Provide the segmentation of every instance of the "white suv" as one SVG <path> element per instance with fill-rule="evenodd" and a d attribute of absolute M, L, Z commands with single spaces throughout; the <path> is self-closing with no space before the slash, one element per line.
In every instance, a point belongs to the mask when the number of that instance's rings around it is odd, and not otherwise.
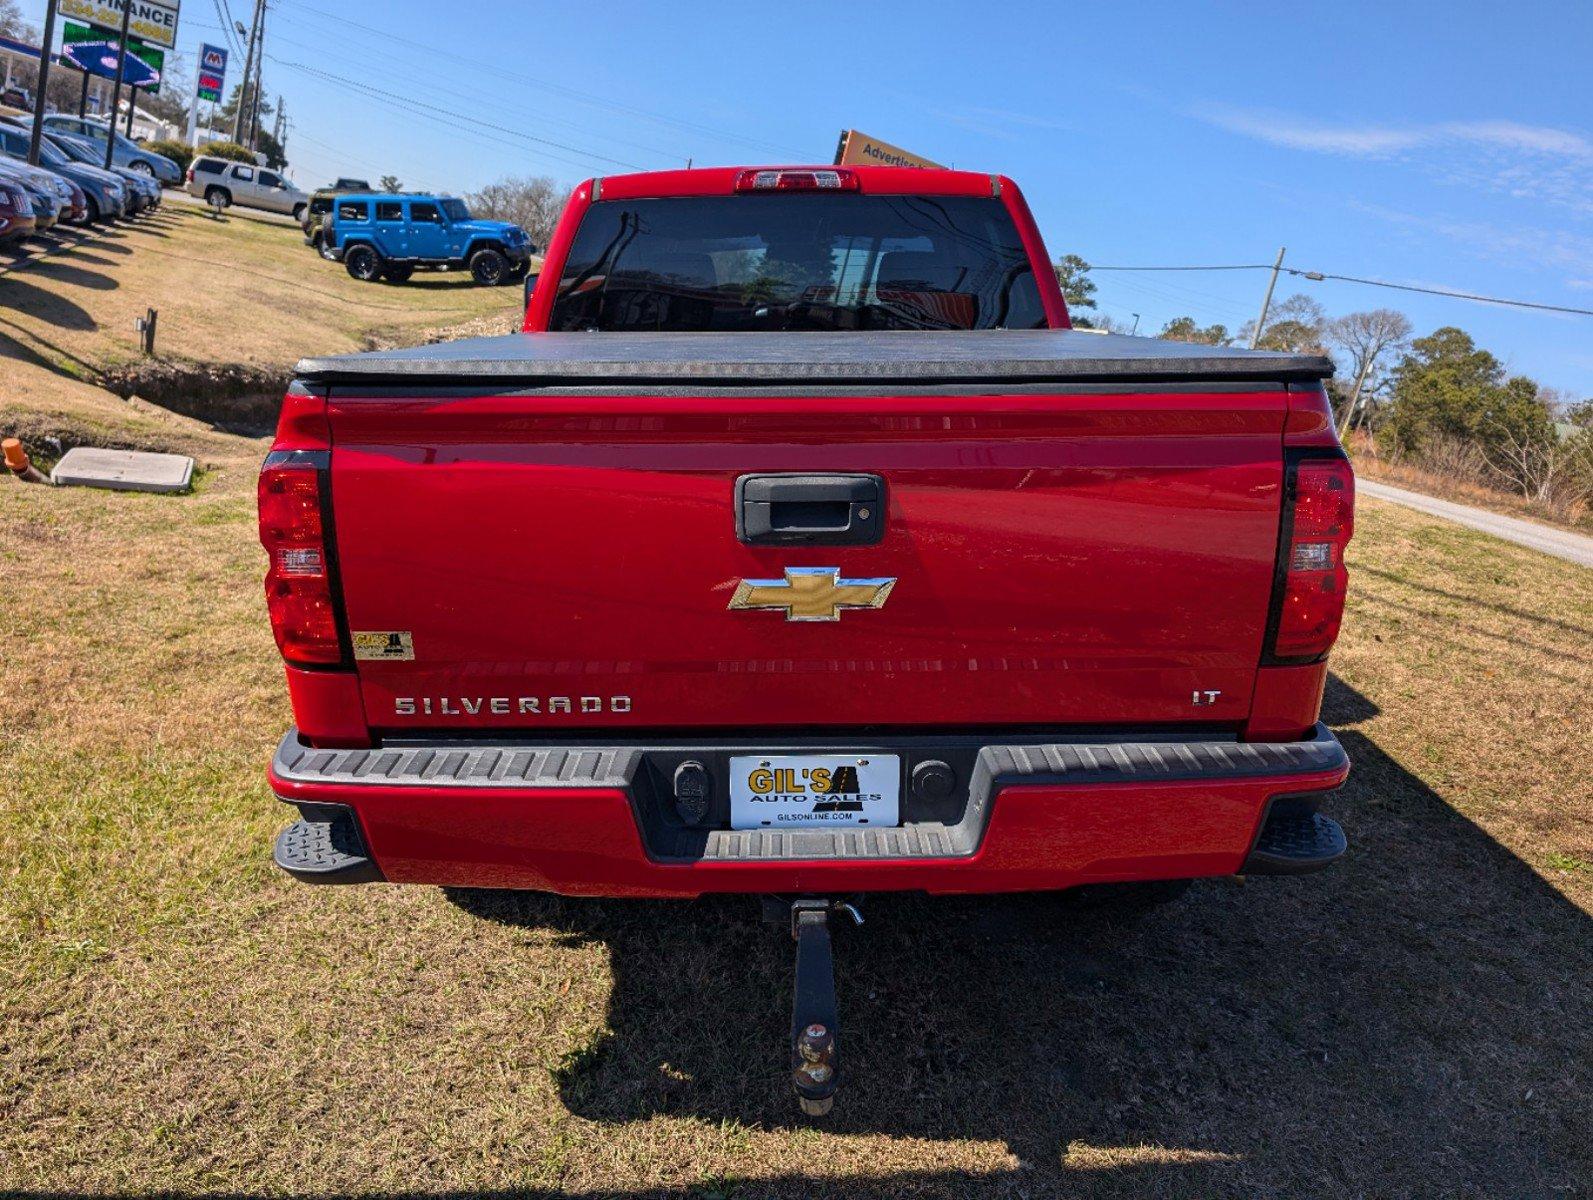
<path fill-rule="evenodd" d="M 218 194 L 224 205 L 236 204 L 289 215 L 301 221 L 309 202 L 309 196 L 272 169 L 209 156 L 199 156 L 194 159 L 187 173 L 186 191 L 209 202 Z"/>

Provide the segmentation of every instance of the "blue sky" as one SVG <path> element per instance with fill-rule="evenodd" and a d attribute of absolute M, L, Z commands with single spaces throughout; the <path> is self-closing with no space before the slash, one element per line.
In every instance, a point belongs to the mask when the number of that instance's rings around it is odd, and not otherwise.
<path fill-rule="evenodd" d="M 1098 264 L 1267 263 L 1286 244 L 1289 263 L 1305 268 L 1593 309 L 1593 3 L 1337 1 L 1330 5 L 1193 4 L 672 4 L 271 0 L 267 90 L 287 97 L 294 177 L 312 186 L 339 174 L 398 174 L 408 185 L 462 191 L 509 172 L 565 178 L 685 164 L 829 160 L 839 129 L 851 125 L 954 166 L 1009 173 L 1025 188 L 1053 254 L 1075 252 Z M 1421 331 L 1458 323 L 1517 370 L 1582 396 L 1593 396 L 1593 320 L 1338 284 L 1283 281 L 1279 295 L 1305 290 L 1334 313 L 1379 306 L 1401 307 Z M 1176 314 L 1237 327 L 1256 313 L 1265 279 L 1259 272 L 1170 275 L 1098 274 L 1103 312 L 1152 332 Z M 514 130 L 478 129 L 440 112 L 424 118 L 287 64 L 294 63 Z M 180 46 L 219 38 L 216 0 L 184 0 Z M 229 0 L 233 14 L 247 18 L 251 0 Z"/>

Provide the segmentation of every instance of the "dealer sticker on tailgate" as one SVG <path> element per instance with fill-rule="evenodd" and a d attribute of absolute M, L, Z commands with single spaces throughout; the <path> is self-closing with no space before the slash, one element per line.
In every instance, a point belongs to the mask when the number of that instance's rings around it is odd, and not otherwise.
<path fill-rule="evenodd" d="M 894 755 L 845 756 L 805 755 L 731 757 L 731 825 L 733 829 L 788 828 L 845 825 L 893 826 L 899 824 L 900 758 Z"/>

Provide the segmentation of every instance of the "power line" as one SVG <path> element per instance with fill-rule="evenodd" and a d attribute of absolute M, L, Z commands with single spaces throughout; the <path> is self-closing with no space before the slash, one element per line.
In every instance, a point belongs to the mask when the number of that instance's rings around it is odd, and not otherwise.
<path fill-rule="evenodd" d="M 1593 309 L 1497 297 L 1448 289 L 1398 283 L 1382 280 L 1282 266 L 1282 273 L 1316 282 L 1330 280 L 1505 306 L 1578 315 L 1593 316 Z M 1230 264 L 1199 266 L 1100 266 L 1090 265 L 1088 271 L 1140 272 L 1273 270 L 1273 264 Z"/>
<path fill-rule="evenodd" d="M 232 16 L 227 0 L 214 0 L 214 4 L 224 37 L 230 49 L 241 58 L 241 51 L 234 33 Z"/>
<path fill-rule="evenodd" d="M 660 113 L 614 101 L 594 94 L 550 82 L 525 74 L 482 62 L 479 58 L 446 51 L 433 44 L 406 37 L 335 14 L 301 0 L 292 0 L 295 11 L 313 13 L 325 19 L 397 42 L 423 49 L 429 57 L 445 57 L 467 64 L 475 70 L 489 72 L 574 99 L 582 103 L 694 132 L 792 157 L 794 162 L 803 160 L 808 152 L 794 152 L 789 148 L 751 138 L 714 127 L 667 116 Z"/>
<path fill-rule="evenodd" d="M 1272 264 L 1206 265 L 1184 266 L 1101 266 L 1089 264 L 1087 270 L 1092 271 L 1156 272 L 1174 272 L 1189 271 L 1194 272 L 1272 269 Z"/>
<path fill-rule="evenodd" d="M 682 153 L 608 134 L 594 132 L 576 123 L 547 116 L 519 106 L 515 101 L 506 102 L 500 97 L 479 89 L 463 90 L 456 86 L 447 87 L 435 83 L 428 85 L 428 93 L 452 97 L 472 105 L 490 106 L 504 116 L 517 111 L 540 124 L 555 124 L 574 130 L 576 133 L 655 154 L 668 161 L 684 161 L 688 156 Z M 275 37 L 276 44 L 293 46 L 303 50 L 318 52 L 325 50 L 324 44 L 312 44 L 286 37 L 278 33 Z M 277 19 L 294 21 L 278 10 Z M 391 56 L 394 52 L 383 50 L 384 54 Z"/>
<path fill-rule="evenodd" d="M 425 110 L 443 117 L 488 129 L 525 141 L 552 147 L 587 160 L 603 162 L 638 170 L 646 170 L 643 165 L 584 150 L 578 147 L 543 138 L 462 113 L 426 103 L 411 97 L 391 92 L 305 64 L 286 61 L 270 55 L 274 63 L 386 100 L 415 109 Z"/>
<path fill-rule="evenodd" d="M 1499 298 L 1445 289 L 1417 286 L 1329 273 L 1317 273 L 1285 268 L 1286 273 L 1297 276 L 1303 276 L 1314 280 L 1325 279 L 1468 300 L 1499 305 L 1588 316 L 1593 316 L 1593 309 L 1588 309 L 1537 302 Z"/>

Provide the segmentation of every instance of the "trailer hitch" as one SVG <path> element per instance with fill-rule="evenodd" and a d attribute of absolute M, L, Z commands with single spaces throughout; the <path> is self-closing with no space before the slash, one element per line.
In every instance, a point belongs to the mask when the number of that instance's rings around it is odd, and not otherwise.
<path fill-rule="evenodd" d="M 791 1034 L 791 1079 L 803 1112 L 814 1117 L 831 1111 L 840 1078 L 838 1010 L 829 924 L 832 913 L 842 912 L 860 926 L 863 920 L 857 908 L 849 903 L 824 899 L 798 899 L 791 902 L 789 912 L 791 933 L 797 944 Z"/>

